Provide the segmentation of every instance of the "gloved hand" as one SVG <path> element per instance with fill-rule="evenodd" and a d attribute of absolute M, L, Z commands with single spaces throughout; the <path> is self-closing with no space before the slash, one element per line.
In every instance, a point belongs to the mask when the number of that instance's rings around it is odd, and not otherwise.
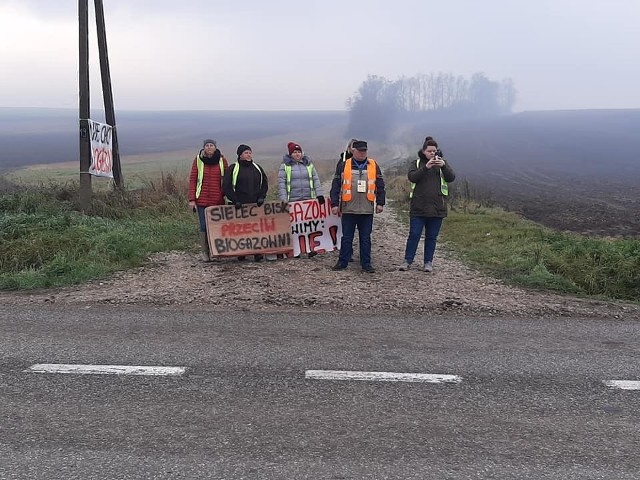
<path fill-rule="evenodd" d="M 236 209 L 241 209 L 242 207 L 242 203 L 238 201 L 236 203 L 235 201 L 235 205 L 234 203 Z"/>
<path fill-rule="evenodd" d="M 319 195 L 318 197 L 317 195 L 317 200 L 320 205 L 326 204 L 325 203 L 325 197 L 321 195 Z"/>
<path fill-rule="evenodd" d="M 258 198 L 256 204 L 257 202 L 257 206 L 259 207 L 263 205 L 265 200 L 264 198 Z"/>

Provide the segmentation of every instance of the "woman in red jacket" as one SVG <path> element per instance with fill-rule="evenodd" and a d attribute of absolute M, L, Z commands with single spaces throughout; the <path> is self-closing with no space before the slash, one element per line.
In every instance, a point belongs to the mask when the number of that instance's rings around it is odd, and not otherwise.
<path fill-rule="evenodd" d="M 206 139 L 203 143 L 203 147 L 194 159 L 191 170 L 190 177 L 188 198 L 190 207 L 197 211 L 199 217 L 200 231 L 200 241 L 203 261 L 211 261 L 206 228 L 205 207 L 224 204 L 224 196 L 222 186 L 222 181 L 225 172 L 228 168 L 228 163 L 226 159 L 217 148 L 215 139 Z"/>

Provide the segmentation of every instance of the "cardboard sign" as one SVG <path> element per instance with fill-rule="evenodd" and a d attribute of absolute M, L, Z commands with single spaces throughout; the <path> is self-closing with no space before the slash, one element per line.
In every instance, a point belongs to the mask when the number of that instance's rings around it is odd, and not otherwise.
<path fill-rule="evenodd" d="M 330 200 L 327 198 L 322 206 L 316 199 L 289 202 L 289 209 L 294 255 L 305 254 L 310 252 L 321 253 L 337 250 L 341 236 L 341 222 L 340 217 L 331 213 Z"/>
<path fill-rule="evenodd" d="M 275 254 L 279 253 L 288 254 L 292 249 L 290 217 L 287 202 L 268 202 L 259 207 L 255 204 L 246 204 L 238 210 L 232 205 L 212 206 L 205 209 L 206 226 L 211 254 L 215 256 L 239 256 L 255 254 Z"/>

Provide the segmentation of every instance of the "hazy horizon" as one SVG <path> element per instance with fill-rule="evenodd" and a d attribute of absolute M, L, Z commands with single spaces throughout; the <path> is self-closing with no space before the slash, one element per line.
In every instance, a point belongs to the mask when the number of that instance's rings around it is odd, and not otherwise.
<path fill-rule="evenodd" d="M 329 114 L 349 114 L 349 110 L 345 109 L 341 110 L 309 109 L 247 109 L 243 110 L 235 109 L 181 109 L 177 108 L 173 109 L 134 109 L 116 108 L 116 121 L 119 113 L 161 113 L 165 112 L 170 113 L 244 113 L 306 113 Z M 552 113 L 571 112 L 578 112 L 635 111 L 640 110 L 640 107 L 632 107 L 610 108 L 605 107 L 601 108 L 577 108 L 526 110 L 513 112 L 507 115 L 532 114 L 542 114 L 546 112 Z M 51 111 L 56 110 L 68 112 L 78 112 L 78 107 L 53 107 L 31 106 L 0 106 L 0 110 L 28 110 Z M 99 116 L 103 116 L 102 109 L 102 105 L 91 105 L 92 112 L 98 112 Z"/>
<path fill-rule="evenodd" d="M 391 3 L 381 0 L 321 0 L 302 3 L 290 0 L 267 3 L 252 0 L 236 3 L 217 3 L 201 0 L 177 3 L 166 0 L 103 0 L 115 107 L 119 111 L 341 111 L 369 74 L 395 81 L 399 78 L 441 72 L 466 77 L 481 72 L 494 81 L 512 78 L 518 93 L 513 111 L 640 109 L 640 65 L 630 53 L 640 36 L 630 19 L 640 18 L 640 2 L 595 0 L 542 0 L 532 5 L 504 0 L 437 2 L 422 0 L 401 0 Z M 77 108 L 77 65 L 78 33 L 76 0 L 0 0 L 0 61 L 4 67 L 0 83 L 0 107 Z M 93 108 L 101 108 L 101 98 L 93 2 L 90 2 L 91 96 Z"/>

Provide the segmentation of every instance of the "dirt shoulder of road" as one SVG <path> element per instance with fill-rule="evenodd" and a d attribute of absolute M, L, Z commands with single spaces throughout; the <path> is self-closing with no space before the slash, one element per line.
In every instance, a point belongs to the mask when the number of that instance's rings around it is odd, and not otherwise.
<path fill-rule="evenodd" d="M 337 259 L 336 251 L 311 258 L 287 259 L 269 262 L 238 261 L 234 258 L 205 263 L 195 254 L 179 252 L 153 254 L 144 267 L 119 273 L 106 280 L 66 288 L 24 293 L 0 292 L 0 302 L 18 304 L 50 304 L 75 306 L 108 305 L 127 305 L 207 311 L 237 310 L 246 311 L 293 312 L 300 311 L 374 313 L 487 316 L 612 318 L 627 319 L 640 317 L 640 305 L 578 298 L 538 292 L 513 287 L 468 268 L 447 249 L 446 244 L 438 245 L 433 273 L 426 273 L 417 268 L 404 272 L 397 270 L 403 258 L 407 229 L 398 222 L 391 209 L 387 209 L 374 220 L 372 256 L 376 274 L 362 273 L 357 260 L 344 271 L 331 271 Z M 415 265 L 422 264 L 422 242 L 419 247 Z"/>

